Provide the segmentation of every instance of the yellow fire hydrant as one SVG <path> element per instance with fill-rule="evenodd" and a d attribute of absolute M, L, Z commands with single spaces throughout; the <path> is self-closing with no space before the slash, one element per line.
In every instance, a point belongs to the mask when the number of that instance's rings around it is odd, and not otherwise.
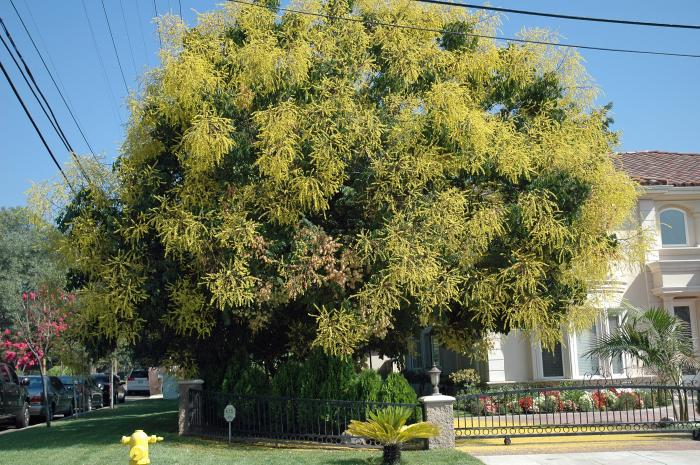
<path fill-rule="evenodd" d="M 137 430 L 130 436 L 123 436 L 121 440 L 122 444 L 130 446 L 129 456 L 130 460 L 129 465 L 147 465 L 151 463 L 149 456 L 149 445 L 163 440 L 163 438 L 153 435 L 149 436 L 142 430 Z"/>

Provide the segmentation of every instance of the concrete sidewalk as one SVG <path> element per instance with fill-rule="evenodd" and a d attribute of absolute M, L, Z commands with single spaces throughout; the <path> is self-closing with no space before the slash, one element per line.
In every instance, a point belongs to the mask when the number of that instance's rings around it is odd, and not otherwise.
<path fill-rule="evenodd" d="M 700 461 L 700 450 L 684 450 L 682 451 L 628 451 L 606 452 L 576 453 L 543 454 L 523 455 L 498 455 L 476 456 L 487 465 L 697 465 Z"/>

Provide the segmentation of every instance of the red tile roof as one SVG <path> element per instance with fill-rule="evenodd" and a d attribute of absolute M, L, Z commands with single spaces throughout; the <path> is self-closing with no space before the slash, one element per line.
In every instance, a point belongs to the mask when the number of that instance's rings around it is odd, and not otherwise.
<path fill-rule="evenodd" d="M 624 152 L 616 154 L 615 159 L 616 164 L 638 182 L 643 185 L 699 186 L 700 186 L 700 153 L 679 153 L 655 151 L 642 151 L 640 152 Z"/>

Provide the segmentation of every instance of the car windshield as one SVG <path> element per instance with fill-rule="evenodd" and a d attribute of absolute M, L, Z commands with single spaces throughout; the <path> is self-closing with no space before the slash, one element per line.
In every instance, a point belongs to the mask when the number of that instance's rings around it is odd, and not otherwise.
<path fill-rule="evenodd" d="M 143 370 L 135 370 L 131 373 L 131 377 L 136 378 L 148 378 L 148 374 L 147 371 Z"/>
<path fill-rule="evenodd" d="M 96 374 L 98 375 L 93 375 L 93 380 L 98 383 L 109 383 L 109 379 L 107 375 L 101 374 Z"/>

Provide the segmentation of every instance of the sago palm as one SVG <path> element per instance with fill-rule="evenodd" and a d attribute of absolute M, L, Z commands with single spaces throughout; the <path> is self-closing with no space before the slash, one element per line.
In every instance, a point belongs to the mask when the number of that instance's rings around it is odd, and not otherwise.
<path fill-rule="evenodd" d="M 629 355 L 641 361 L 646 371 L 655 376 L 660 383 L 681 386 L 684 369 L 700 369 L 700 360 L 694 352 L 690 327 L 687 323 L 661 308 L 653 308 L 643 311 L 632 308 L 621 326 L 607 335 L 598 338 L 586 355 L 609 359 Z M 678 389 L 680 404 L 680 419 L 684 421 L 688 417 L 686 391 Z M 678 413 L 674 403 L 674 413 Z"/>
<path fill-rule="evenodd" d="M 437 435 L 439 431 L 437 426 L 428 422 L 421 422 L 405 425 L 412 413 L 409 409 L 402 407 L 388 407 L 374 412 L 369 412 L 367 421 L 352 420 L 348 428 L 348 433 L 352 435 L 366 438 L 380 443 L 383 447 L 383 464 L 388 465 L 399 463 L 401 454 L 401 445 L 413 439 L 428 439 Z"/>

